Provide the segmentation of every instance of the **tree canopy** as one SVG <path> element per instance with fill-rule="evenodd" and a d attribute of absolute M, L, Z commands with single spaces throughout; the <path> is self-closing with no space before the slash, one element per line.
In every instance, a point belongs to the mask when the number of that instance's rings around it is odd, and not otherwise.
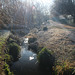
<path fill-rule="evenodd" d="M 53 7 L 51 12 L 55 15 L 59 16 L 60 15 L 71 15 L 73 17 L 74 21 L 75 24 L 75 0 L 55 0 L 55 5 Z"/>
<path fill-rule="evenodd" d="M 11 25 L 9 26 L 14 25 L 24 25 L 26 28 L 27 26 L 34 27 L 35 25 L 39 25 L 43 23 L 42 22 L 47 20 L 49 16 L 48 15 L 46 12 L 45 14 L 46 10 L 45 12 L 46 8 L 43 8 L 41 4 L 37 2 L 36 4 L 32 1 L 33 2 L 29 2 L 27 1 L 23 2 L 20 0 L 0 0 L 0 12 L 1 10 L 0 15 L 0 27 L 2 27 L 2 28 Z"/>

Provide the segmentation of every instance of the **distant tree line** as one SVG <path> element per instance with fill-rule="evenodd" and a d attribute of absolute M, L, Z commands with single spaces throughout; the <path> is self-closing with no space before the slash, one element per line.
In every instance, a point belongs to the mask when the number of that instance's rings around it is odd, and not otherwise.
<path fill-rule="evenodd" d="M 75 24 L 75 0 L 55 0 L 55 3 L 51 11 L 53 15 L 58 15 L 56 16 L 63 15 L 65 16 L 66 15 L 71 15 L 73 17 L 73 21 Z"/>
<path fill-rule="evenodd" d="M 13 26 L 13 24 L 18 25 L 24 25 L 28 27 L 34 27 L 36 25 L 41 25 L 42 23 L 43 22 L 48 20 L 49 19 L 49 15 L 45 13 L 47 11 L 43 11 L 47 8 L 44 9 L 42 6 L 43 5 L 39 5 L 41 4 L 37 2 L 36 4 L 33 2 L 28 2 L 27 0 L 24 2 L 23 2 L 20 0 L 0 0 L 0 28 L 8 28 L 8 27 L 10 24 L 12 28 Z"/>

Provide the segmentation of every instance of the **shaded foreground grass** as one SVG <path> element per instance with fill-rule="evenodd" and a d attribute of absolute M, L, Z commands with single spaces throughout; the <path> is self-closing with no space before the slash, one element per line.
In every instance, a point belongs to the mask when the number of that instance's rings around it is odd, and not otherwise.
<path fill-rule="evenodd" d="M 54 75 L 75 75 L 75 69 L 70 62 L 66 60 L 67 61 L 62 61 L 65 62 L 61 64 L 55 63 L 57 64 L 53 67 L 54 73 Z"/>
<path fill-rule="evenodd" d="M 0 75 L 13 75 L 13 73 L 10 71 L 10 65 L 11 65 L 11 62 L 19 58 L 18 55 L 19 55 L 20 47 L 14 40 L 14 39 L 10 38 L 10 39 L 12 39 L 11 41 L 13 42 L 9 42 L 8 39 L 10 36 L 8 34 L 4 34 L 3 36 L 0 37 Z M 16 53 L 15 52 L 16 52 Z M 14 55 L 15 54 L 15 55 Z"/>
<path fill-rule="evenodd" d="M 54 64 L 55 59 L 54 58 L 51 51 L 45 48 L 43 48 L 38 54 L 37 58 L 39 62 L 39 64 L 45 68 L 50 68 L 51 69 Z"/>
<path fill-rule="evenodd" d="M 5 61 L 5 56 L 6 44 L 6 39 L 8 38 L 9 34 L 5 34 L 2 36 L 0 36 L 0 75 L 5 75 L 4 69 Z"/>

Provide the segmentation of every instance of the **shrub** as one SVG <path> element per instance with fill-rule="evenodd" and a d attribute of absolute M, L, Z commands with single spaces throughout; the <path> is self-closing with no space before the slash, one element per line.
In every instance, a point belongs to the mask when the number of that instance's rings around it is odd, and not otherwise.
<path fill-rule="evenodd" d="M 14 39 L 10 38 L 6 41 L 8 41 L 8 43 L 16 42 Z"/>
<path fill-rule="evenodd" d="M 21 42 L 19 37 L 11 34 L 7 40 L 9 44 L 10 43 L 14 42 L 20 45 Z"/>
<path fill-rule="evenodd" d="M 43 67 L 47 67 L 52 68 L 52 67 L 54 63 L 54 57 L 52 55 L 51 51 L 50 51 L 45 48 L 43 48 L 38 54 L 37 59 L 38 57 L 39 64 L 43 66 Z"/>
<path fill-rule="evenodd" d="M 38 43 L 36 42 L 34 43 L 32 43 L 28 45 L 28 49 L 30 50 L 31 48 L 33 52 L 37 53 L 38 49 Z"/>
<path fill-rule="evenodd" d="M 45 27 L 44 26 L 43 31 L 47 31 L 48 29 L 49 28 Z"/>
<path fill-rule="evenodd" d="M 9 46 L 9 53 L 13 58 L 13 60 L 17 60 L 19 57 L 20 49 L 19 45 L 13 42 L 14 43 L 10 43 Z"/>
<path fill-rule="evenodd" d="M 57 67 L 53 68 L 55 72 L 54 71 L 55 75 L 74 75 L 75 73 L 72 72 L 74 72 L 73 69 L 75 68 L 71 67 L 71 64 L 67 61 L 66 61 L 61 65 L 57 65 L 55 66 Z"/>
<path fill-rule="evenodd" d="M 21 31 L 18 33 L 22 36 L 25 36 L 26 34 L 26 32 L 25 31 Z"/>
<path fill-rule="evenodd" d="M 33 38 L 29 38 L 28 43 L 31 44 L 29 43 L 33 43 L 38 39 L 34 37 Z"/>

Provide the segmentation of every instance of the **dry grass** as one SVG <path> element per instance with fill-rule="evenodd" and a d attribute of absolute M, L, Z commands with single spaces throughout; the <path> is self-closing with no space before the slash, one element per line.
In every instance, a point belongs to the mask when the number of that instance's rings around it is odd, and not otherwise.
<path fill-rule="evenodd" d="M 57 64 L 55 68 L 54 66 L 53 68 L 55 75 L 74 75 L 75 73 L 74 74 L 74 69 L 71 64 L 72 63 L 70 63 L 67 61 L 62 61 L 65 63 Z"/>
<path fill-rule="evenodd" d="M 66 25 L 65 25 L 51 21 L 51 25 L 47 25 L 48 31 L 45 31 L 45 32 L 41 30 L 42 31 L 38 31 L 36 34 L 35 31 L 33 34 L 34 29 L 33 30 L 31 33 L 32 34 L 36 35 L 38 40 L 37 41 L 39 44 L 39 46 L 43 46 L 53 51 L 55 55 L 57 63 L 58 62 L 62 62 L 62 60 L 66 60 L 66 59 L 70 61 L 68 62 L 72 62 L 74 65 L 72 66 L 75 66 L 74 62 L 75 64 L 75 59 L 73 59 L 74 56 L 72 54 L 73 50 L 75 50 L 75 27 L 70 26 Z"/>

